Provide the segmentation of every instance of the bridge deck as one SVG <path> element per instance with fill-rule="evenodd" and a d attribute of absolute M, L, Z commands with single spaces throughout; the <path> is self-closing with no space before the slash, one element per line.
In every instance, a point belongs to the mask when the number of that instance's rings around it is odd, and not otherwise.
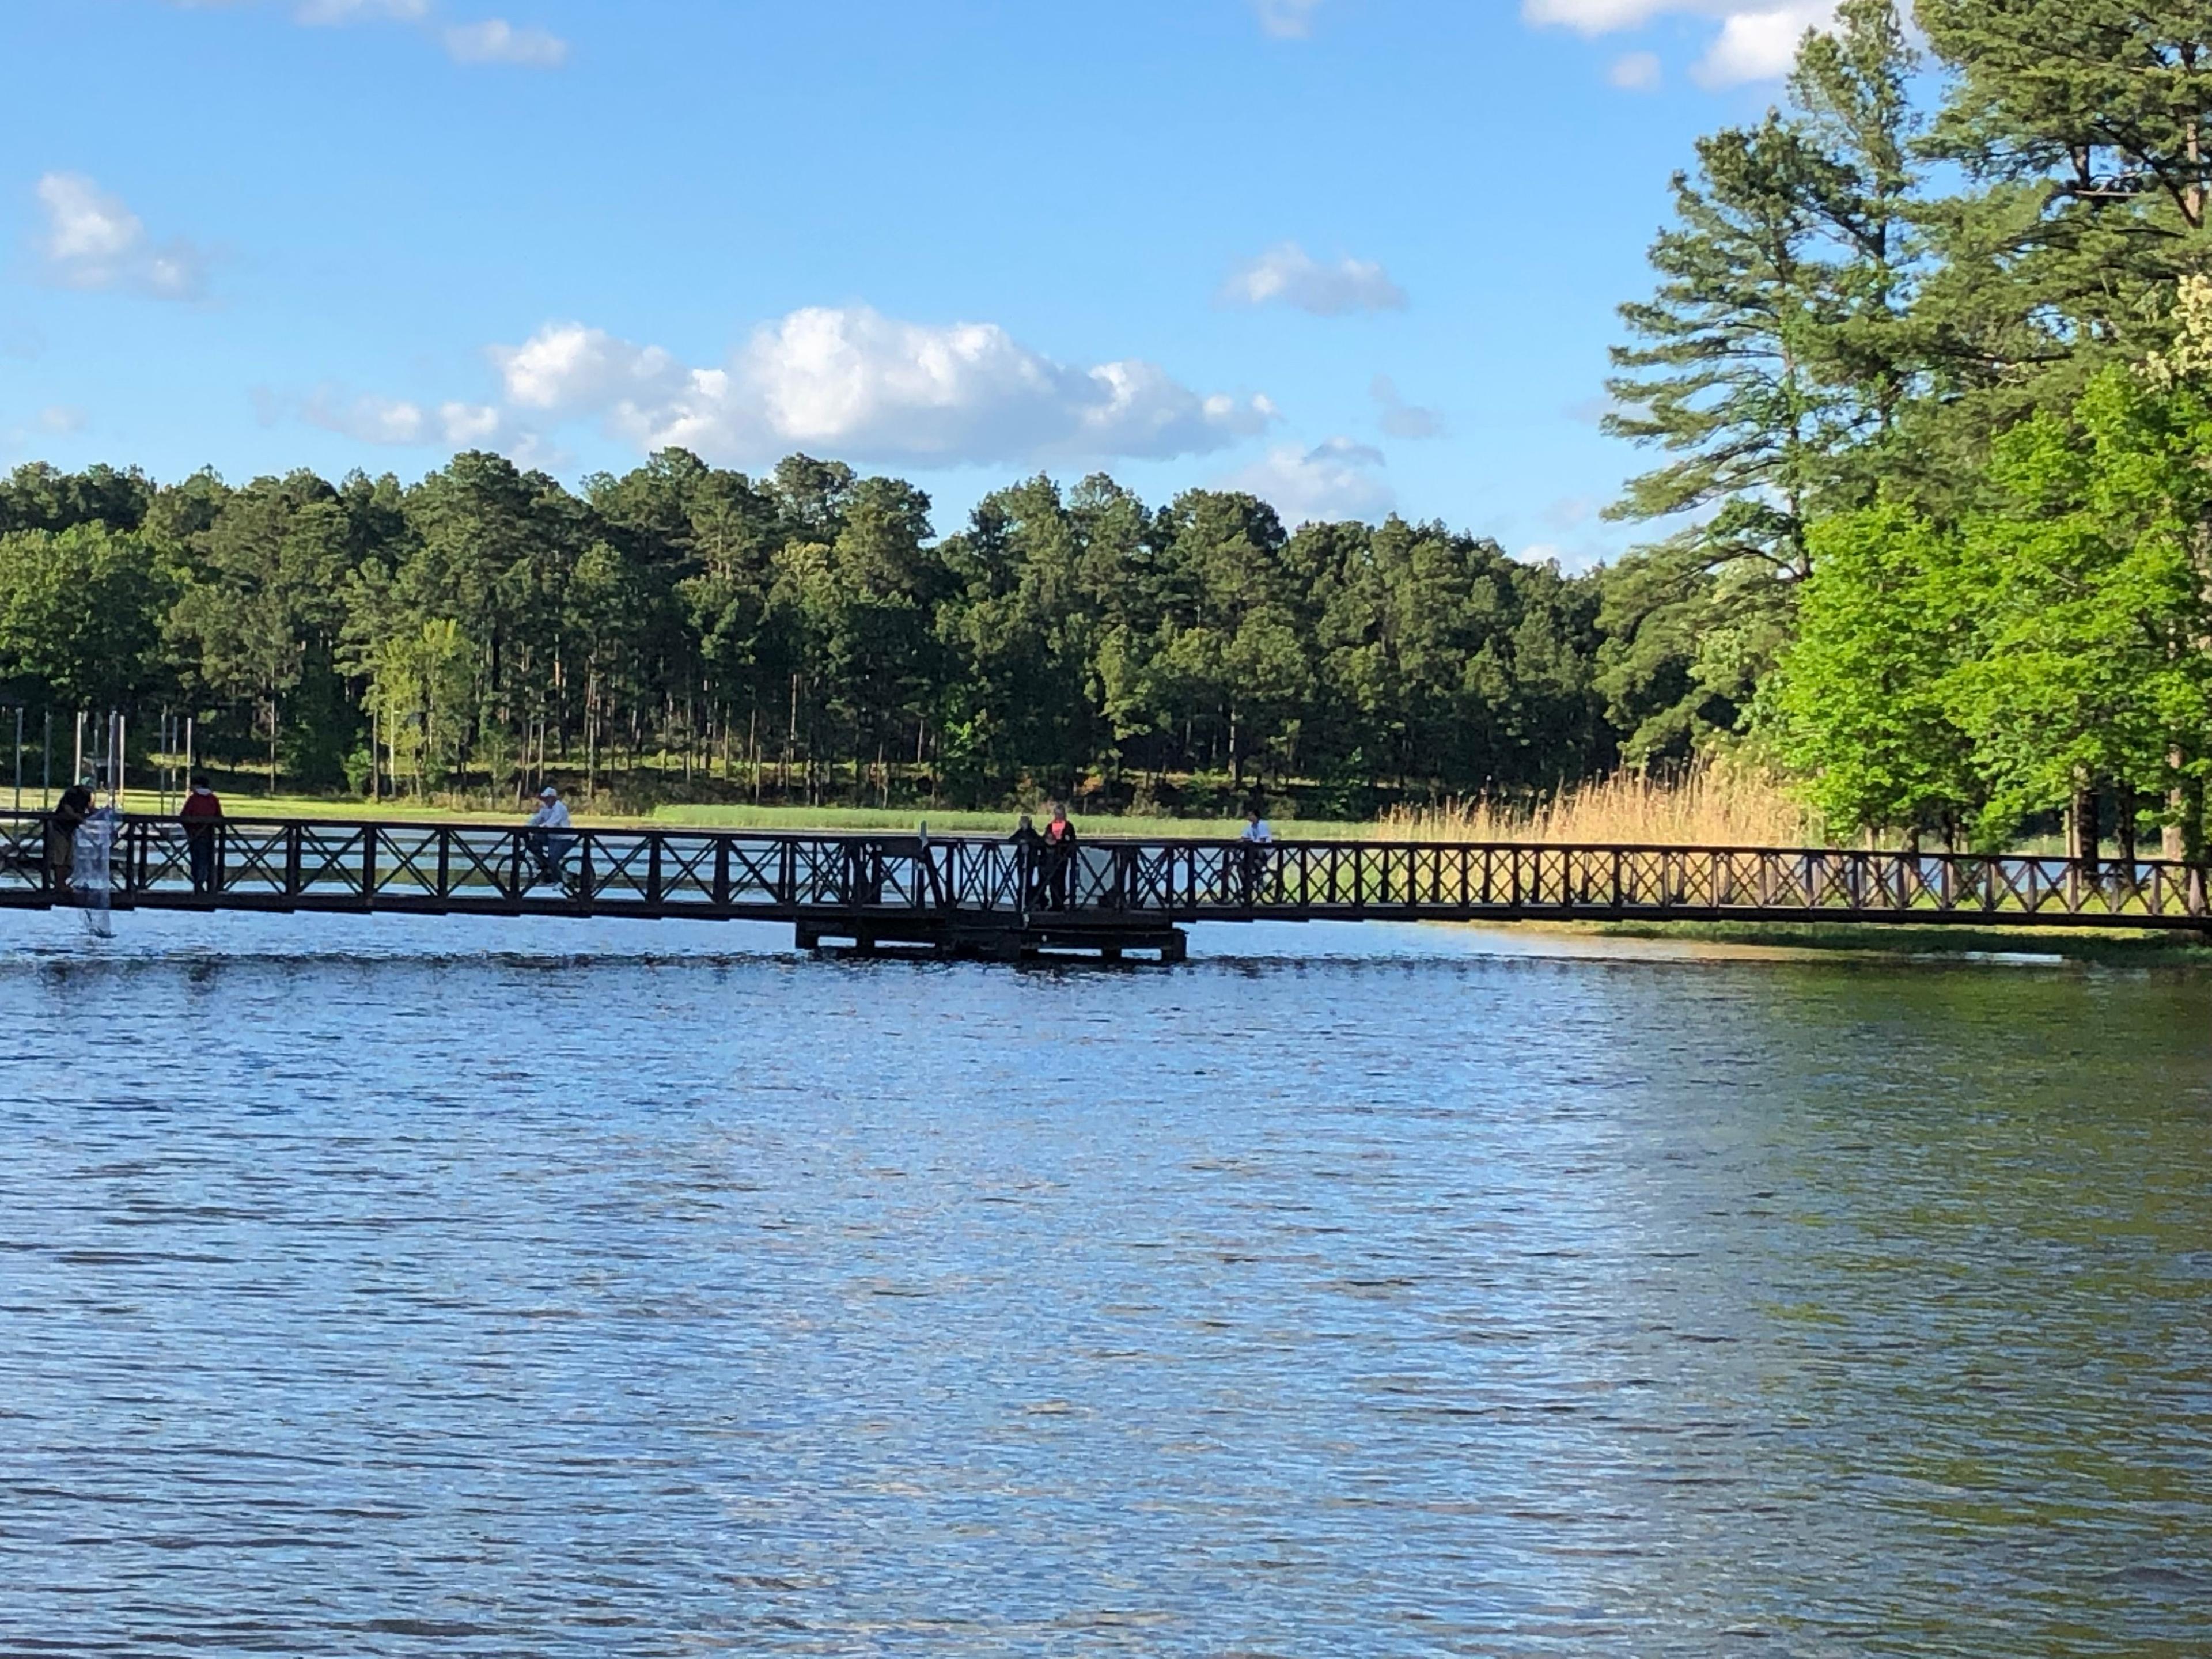
<path fill-rule="evenodd" d="M 875 835 L 578 829 L 547 839 L 520 830 L 395 822 L 228 819 L 207 849 L 208 890 L 195 891 L 185 833 L 172 820 L 132 817 L 119 822 L 108 886 L 113 908 L 685 917 L 788 922 L 805 945 L 915 945 L 960 955 L 1008 956 L 1057 950 L 1181 951 L 1181 927 L 1199 921 L 1409 920 L 1455 921 L 1539 920 L 1837 921 L 2212 930 L 2204 868 L 2163 861 L 2080 863 L 2036 856 L 1804 849 L 1537 846 L 1365 842 L 1287 842 L 1259 848 L 1215 841 L 1090 840 L 1060 865 L 1001 841 Z M 42 815 L 0 813 L 0 908 L 79 902 L 48 870 Z"/>

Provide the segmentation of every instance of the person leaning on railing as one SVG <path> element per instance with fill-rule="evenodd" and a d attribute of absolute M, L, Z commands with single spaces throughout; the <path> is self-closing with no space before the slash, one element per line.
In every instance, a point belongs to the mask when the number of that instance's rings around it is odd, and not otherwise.
<path fill-rule="evenodd" d="M 69 886 L 74 870 L 76 834 L 94 811 L 94 799 L 88 778 L 64 789 L 47 822 L 46 830 L 46 854 L 51 889 L 58 892 Z"/>

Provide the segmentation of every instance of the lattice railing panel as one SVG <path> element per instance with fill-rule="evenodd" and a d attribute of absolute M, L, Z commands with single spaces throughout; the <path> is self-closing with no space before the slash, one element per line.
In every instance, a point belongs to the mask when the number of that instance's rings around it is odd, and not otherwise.
<path fill-rule="evenodd" d="M 544 836 L 509 827 L 234 820 L 222 824 L 215 841 L 217 902 L 454 905 L 802 915 L 809 911 L 1005 915 L 1053 909 L 1152 919 L 1398 915 L 1478 920 L 1486 915 L 1817 917 L 2210 927 L 2203 868 L 2160 860 L 2070 862 L 2046 857 L 1856 849 L 1601 848 L 1363 842 L 1085 841 L 1066 860 L 1000 839 L 578 829 Z M 118 900 L 190 894 L 190 845 L 173 820 L 132 819 L 118 843 Z M 0 814 L 0 902 L 46 902 L 45 822 L 39 814 Z"/>

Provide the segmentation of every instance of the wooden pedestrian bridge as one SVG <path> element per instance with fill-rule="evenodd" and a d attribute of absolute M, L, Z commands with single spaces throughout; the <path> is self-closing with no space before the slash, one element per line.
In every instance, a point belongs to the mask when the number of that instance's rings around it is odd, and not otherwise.
<path fill-rule="evenodd" d="M 447 823 L 229 818 L 202 848 L 198 890 L 191 843 L 173 820 L 133 817 L 116 819 L 106 882 L 90 893 L 49 867 L 44 814 L 0 812 L 0 910 L 104 902 L 115 910 L 189 910 L 721 919 L 787 923 L 802 947 L 914 951 L 1000 959 L 1073 952 L 1117 959 L 1132 951 L 1180 961 L 1188 924 L 1258 921 L 1837 922 L 2212 931 L 2204 867 L 2163 861 L 2075 861 L 2041 856 L 1796 848 L 1561 846 L 1397 842 L 1087 839 L 1065 858 L 1006 840 L 908 835 L 579 828 L 556 834 Z"/>

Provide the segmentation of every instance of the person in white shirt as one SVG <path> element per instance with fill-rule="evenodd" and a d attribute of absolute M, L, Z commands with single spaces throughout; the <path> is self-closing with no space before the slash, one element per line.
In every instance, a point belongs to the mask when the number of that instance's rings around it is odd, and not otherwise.
<path fill-rule="evenodd" d="M 1273 842 L 1272 829 L 1255 806 L 1248 811 L 1246 826 L 1240 837 L 1243 846 L 1243 903 L 1249 907 L 1257 901 L 1268 857 L 1266 848 Z"/>
<path fill-rule="evenodd" d="M 562 865 L 575 837 L 564 832 L 571 829 L 570 813 L 558 790 L 550 785 L 540 791 L 540 805 L 526 823 L 526 843 L 538 864 L 540 882 L 557 884 L 562 880 Z"/>

